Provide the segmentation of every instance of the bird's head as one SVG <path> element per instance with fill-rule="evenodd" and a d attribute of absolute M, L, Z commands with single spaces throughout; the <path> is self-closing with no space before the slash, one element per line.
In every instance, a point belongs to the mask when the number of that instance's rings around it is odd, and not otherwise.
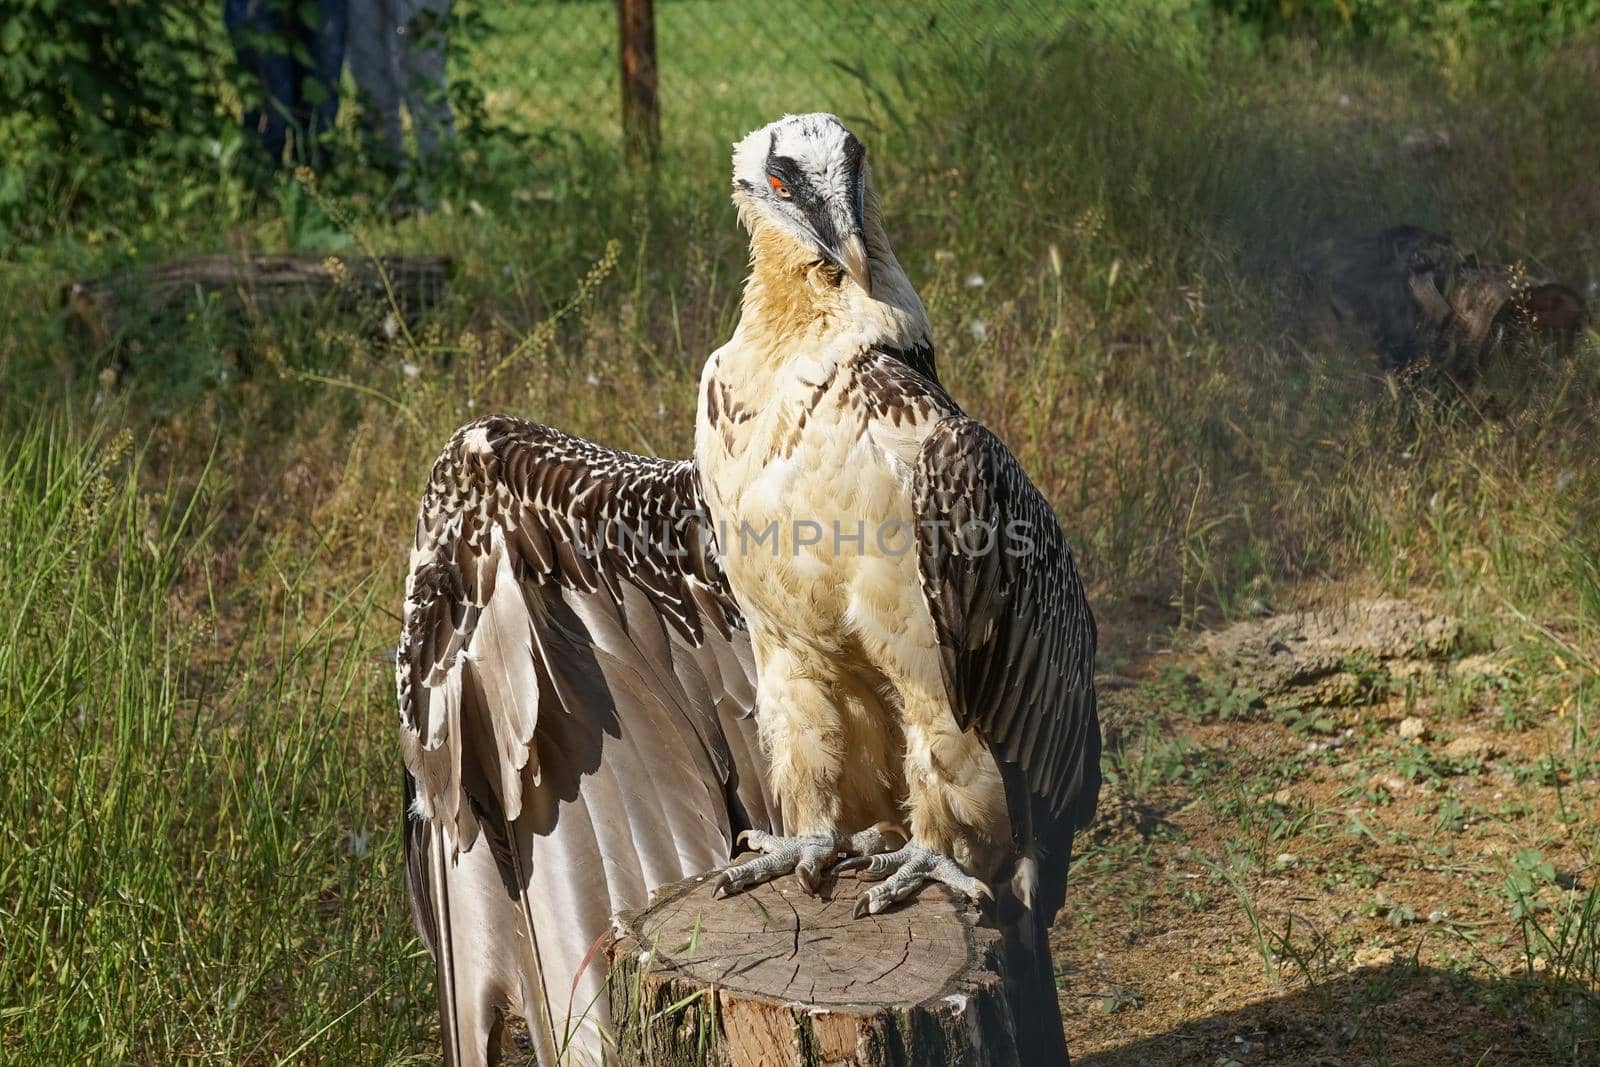
<path fill-rule="evenodd" d="M 764 223 L 800 246 L 816 259 L 834 265 L 871 296 L 873 286 L 866 242 L 867 178 L 864 146 L 836 116 L 823 113 L 787 116 L 753 132 L 733 147 L 733 199 L 746 226 L 753 232 Z"/>

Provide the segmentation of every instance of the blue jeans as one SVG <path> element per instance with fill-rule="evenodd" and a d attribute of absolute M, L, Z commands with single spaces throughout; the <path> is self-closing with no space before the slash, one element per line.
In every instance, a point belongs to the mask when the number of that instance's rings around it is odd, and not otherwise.
<path fill-rule="evenodd" d="M 332 128 L 338 105 L 338 84 L 344 58 L 348 0 L 316 0 L 313 14 L 302 19 L 296 0 L 223 0 L 223 17 L 242 68 L 258 82 L 259 101 L 245 111 L 244 126 L 259 133 L 263 147 L 274 165 L 282 164 L 291 129 L 294 133 L 293 161 L 320 167 L 327 161 L 323 135 Z"/>

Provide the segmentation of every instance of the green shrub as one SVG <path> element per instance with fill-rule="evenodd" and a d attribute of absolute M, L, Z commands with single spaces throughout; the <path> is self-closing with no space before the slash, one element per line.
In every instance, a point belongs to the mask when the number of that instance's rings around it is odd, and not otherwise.
<path fill-rule="evenodd" d="M 0 223 L 60 213 L 85 198 L 103 195 L 126 176 L 106 173 L 105 164 L 136 157 L 161 157 L 190 166 L 212 154 L 217 122 L 219 91 L 232 61 L 220 25 L 220 7 L 210 0 L 181 0 L 160 4 L 122 2 L 77 4 L 56 0 L 22 0 L 0 19 L 0 139 L 8 144 L 7 175 L 0 183 Z"/>
<path fill-rule="evenodd" d="M 1394 41 L 1408 37 L 1484 37 L 1515 46 L 1545 46 L 1555 44 L 1600 18 L 1600 3 L 1595 0 L 1212 0 L 1212 8 L 1233 19 L 1266 33 L 1298 32 Z"/>

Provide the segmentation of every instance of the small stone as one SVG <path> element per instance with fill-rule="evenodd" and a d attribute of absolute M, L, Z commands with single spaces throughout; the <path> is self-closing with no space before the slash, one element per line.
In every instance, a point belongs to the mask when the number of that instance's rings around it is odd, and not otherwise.
<path fill-rule="evenodd" d="M 1466 760 L 1473 759 L 1484 760 L 1492 757 L 1495 753 L 1493 746 L 1484 738 L 1468 735 L 1464 735 L 1454 739 L 1445 746 L 1443 753 L 1446 758 L 1453 760 Z"/>
<path fill-rule="evenodd" d="M 1392 774 L 1373 775 L 1369 780 L 1370 784 L 1381 788 L 1392 795 L 1399 795 L 1407 791 L 1408 783 L 1398 775 Z"/>
<path fill-rule="evenodd" d="M 1446 921 L 1449 917 L 1449 912 L 1443 908 L 1431 910 L 1427 917 L 1429 923 L 1437 924 Z"/>
<path fill-rule="evenodd" d="M 1269 794 L 1265 799 L 1271 803 L 1285 807 L 1292 806 L 1295 802 L 1295 794 L 1291 788 L 1286 787 Z"/>
<path fill-rule="evenodd" d="M 1398 736 L 1405 741 L 1413 741 L 1422 739 L 1427 734 L 1427 728 L 1423 719 L 1417 716 L 1408 716 L 1401 721 L 1398 727 Z"/>
<path fill-rule="evenodd" d="M 1377 946 L 1364 946 L 1357 949 L 1354 955 L 1354 966 L 1358 968 L 1363 967 L 1379 967 L 1392 965 L 1395 961 L 1395 952 L 1392 948 Z"/>
<path fill-rule="evenodd" d="M 1300 860 L 1298 856 L 1290 852 L 1282 852 L 1276 858 L 1275 865 L 1279 870 L 1299 866 Z"/>
<path fill-rule="evenodd" d="M 1507 673 L 1505 667 L 1488 654 L 1477 654 L 1464 657 L 1452 665 L 1451 670 L 1458 677 L 1474 680 L 1504 677 Z"/>

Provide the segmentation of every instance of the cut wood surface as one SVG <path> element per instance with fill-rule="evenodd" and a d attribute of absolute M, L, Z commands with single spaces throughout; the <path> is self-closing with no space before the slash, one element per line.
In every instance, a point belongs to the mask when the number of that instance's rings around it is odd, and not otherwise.
<path fill-rule="evenodd" d="M 214 294 L 230 307 L 266 313 L 297 303 L 331 298 L 340 307 L 393 305 L 407 317 L 441 299 L 446 289 L 449 258 L 442 256 L 383 256 L 376 259 L 360 254 L 272 254 L 192 256 L 66 283 L 61 302 L 70 308 L 76 327 L 91 340 L 102 343 L 114 339 L 124 327 L 189 307 Z"/>
<path fill-rule="evenodd" d="M 611 948 L 610 997 L 620 1059 L 633 1067 L 679 1067 L 709 1063 L 731 1067 L 811 1067 L 825 1065 L 888 1067 L 918 1064 L 1017 1065 L 1010 1008 L 1003 989 L 1001 934 L 975 909 L 943 886 L 928 886 L 908 905 L 874 917 L 852 918 L 854 899 L 871 884 L 849 873 L 827 880 L 814 898 L 787 877 L 719 901 L 712 896 L 710 875 L 663 887 L 648 908 L 620 915 Z"/>

